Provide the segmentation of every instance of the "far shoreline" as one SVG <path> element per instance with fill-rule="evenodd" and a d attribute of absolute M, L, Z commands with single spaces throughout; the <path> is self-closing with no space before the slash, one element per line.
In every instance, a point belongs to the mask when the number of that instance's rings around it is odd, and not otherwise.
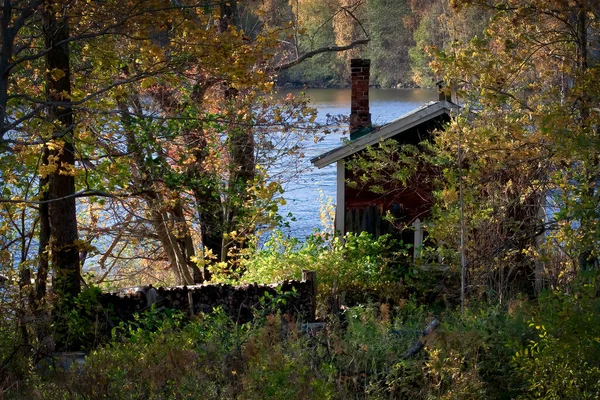
<path fill-rule="evenodd" d="M 350 89 L 350 84 L 342 85 L 330 85 L 326 84 L 322 85 L 311 85 L 289 82 L 287 82 L 282 84 L 276 83 L 275 88 L 276 90 L 287 89 Z M 431 89 L 432 87 L 421 86 L 413 83 L 400 83 L 393 86 L 371 85 L 368 87 L 376 89 L 388 89 L 392 90 L 403 89 Z"/>

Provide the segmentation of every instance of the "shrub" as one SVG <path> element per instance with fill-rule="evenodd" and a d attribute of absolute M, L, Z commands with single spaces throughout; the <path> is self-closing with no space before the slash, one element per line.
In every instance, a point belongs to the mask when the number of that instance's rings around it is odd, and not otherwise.
<path fill-rule="evenodd" d="M 560 399 L 600 399 L 600 319 L 600 300 L 597 295 L 599 287 L 595 278 L 588 283 L 578 284 L 571 293 L 550 291 L 539 297 L 539 310 L 530 321 L 530 327 L 535 330 L 535 336 L 524 346 L 519 347 L 511 362 L 525 382 L 523 389 L 524 393 L 523 398 Z"/>
<path fill-rule="evenodd" d="M 364 302 L 370 298 L 400 300 L 405 294 L 401 280 L 406 270 L 406 262 L 407 252 L 405 246 L 385 235 L 376 239 L 364 232 L 359 234 L 348 233 L 342 238 L 327 235 L 321 236 L 316 234 L 307 238 L 303 244 L 296 239 L 287 239 L 279 232 L 274 234 L 261 250 L 259 250 L 245 261 L 244 265 L 246 272 L 241 281 L 246 282 L 270 283 L 290 279 L 301 279 L 303 269 L 316 270 L 321 303 L 326 305 L 326 297 L 330 295 L 335 288 L 338 293 L 345 293 L 347 302 L 353 304 Z"/>
<path fill-rule="evenodd" d="M 152 310 L 117 328 L 111 342 L 90 352 L 83 369 L 38 373 L 28 354 L 17 354 L 12 360 L 3 359 L 2 366 L 17 370 L 3 377 L 4 389 L 1 398 L 60 399 L 196 399 L 362 399 L 511 399 L 515 398 L 580 399 L 600 397 L 600 348 L 598 315 L 600 311 L 599 286 L 595 278 L 588 278 L 571 287 L 569 292 L 548 291 L 536 300 L 516 299 L 507 305 L 470 304 L 464 315 L 457 309 L 447 309 L 438 314 L 442 323 L 436 331 L 427 337 L 424 350 L 407 360 L 403 356 L 419 336 L 427 322 L 433 318 L 430 306 L 418 302 L 415 297 L 400 301 L 394 306 L 373 303 L 344 309 L 341 319 L 333 318 L 321 332 L 308 331 L 289 317 L 261 312 L 251 323 L 237 324 L 221 310 L 189 320 L 179 312 L 160 312 Z"/>
<path fill-rule="evenodd" d="M 373 307 L 356 307 L 346 311 L 347 329 L 344 336 L 344 354 L 346 359 L 340 359 L 339 365 L 343 374 L 353 378 L 345 380 L 348 395 L 355 393 L 363 393 L 370 398 L 420 398 L 424 384 L 421 372 L 423 360 L 419 358 L 407 360 L 403 359 L 403 355 L 413 344 L 420 334 L 425 324 L 424 317 L 416 307 L 403 313 L 402 318 L 393 318 L 384 304 L 379 310 Z"/>
<path fill-rule="evenodd" d="M 280 315 L 272 315 L 252 324 L 237 325 L 222 311 L 218 310 L 210 315 L 201 317 L 182 326 L 181 315 L 164 316 L 160 321 L 154 313 L 139 318 L 131 325 L 122 327 L 118 336 L 110 344 L 90 352 L 81 371 L 57 372 L 41 379 L 32 373 L 34 379 L 17 396 L 33 398 L 74 399 L 174 399 L 178 398 L 227 399 L 325 399 L 333 397 L 332 386 L 318 376 L 318 369 L 312 363 L 310 348 L 307 344 L 308 338 L 300 336 L 293 323 L 284 323 Z"/>
<path fill-rule="evenodd" d="M 515 307 L 510 311 L 500 305 L 491 305 L 483 303 L 473 305 L 467 309 L 464 316 L 457 310 L 448 310 L 441 317 L 443 321 L 436 333 L 427 343 L 428 359 L 425 372 L 429 380 L 429 393 L 436 398 L 449 399 L 511 399 L 520 393 L 522 381 L 511 366 L 510 361 L 516 347 L 525 342 L 531 333 L 527 325 L 527 311 L 519 307 Z"/>
<path fill-rule="evenodd" d="M 245 369 L 242 380 L 242 389 L 244 393 L 240 398 L 249 399 L 299 399 L 330 399 L 335 397 L 332 385 L 326 381 L 325 376 L 320 370 L 320 365 L 315 362 L 313 347 L 308 336 L 299 334 L 293 325 L 282 324 L 282 319 L 275 315 L 270 315 L 263 326 L 250 336 L 244 346 L 242 355 L 245 363 Z"/>

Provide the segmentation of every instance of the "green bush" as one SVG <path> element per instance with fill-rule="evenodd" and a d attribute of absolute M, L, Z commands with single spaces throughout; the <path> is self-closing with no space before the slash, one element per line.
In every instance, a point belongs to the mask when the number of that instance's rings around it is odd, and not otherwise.
<path fill-rule="evenodd" d="M 402 398 L 420 398 L 425 384 L 422 373 L 423 359 L 419 358 L 408 360 L 403 359 L 403 355 L 417 339 L 425 324 L 425 318 L 420 309 L 404 305 L 400 311 L 402 317 L 394 318 L 385 304 L 378 309 L 373 307 L 355 307 L 346 311 L 347 328 L 343 336 L 342 345 L 343 351 L 336 363 L 343 376 L 352 378 L 343 380 L 341 391 L 347 394 L 341 398 L 358 393 L 364 393 L 365 397 L 377 399 Z"/>
<path fill-rule="evenodd" d="M 539 310 L 530 321 L 530 327 L 535 330 L 535 336 L 526 345 L 518 348 L 511 362 L 525 382 L 523 398 L 558 399 L 600 399 L 600 318 L 600 298 L 598 298 L 598 284 L 594 278 L 590 282 L 577 285 L 571 293 L 551 292 L 544 293 L 539 299 Z"/>
<path fill-rule="evenodd" d="M 478 304 L 471 305 L 463 316 L 459 310 L 448 310 L 441 315 L 442 323 L 436 334 L 427 342 L 428 360 L 425 372 L 429 379 L 430 384 L 429 388 L 430 394 L 436 398 L 451 399 L 511 399 L 519 394 L 522 386 L 521 377 L 516 374 L 510 362 L 516 347 L 526 342 L 531 333 L 527 323 L 528 311 L 519 302 L 515 302 L 510 309 L 500 305 Z"/>
<path fill-rule="evenodd" d="M 122 326 L 112 342 L 89 353 L 82 371 L 57 372 L 44 377 L 32 373 L 29 383 L 19 390 L 11 392 L 17 397 L 64 399 L 257 399 L 325 399 L 333 397 L 332 387 L 317 375 L 318 369 L 312 363 L 308 338 L 299 334 L 294 324 L 285 323 L 280 315 L 272 315 L 250 324 L 237 325 L 220 310 L 210 315 L 201 317 L 184 325 L 180 314 L 164 315 L 161 320 L 156 313 L 150 313 L 128 326 Z"/>
<path fill-rule="evenodd" d="M 401 281 L 406 269 L 407 252 L 405 246 L 384 235 L 374 240 L 371 235 L 364 232 L 358 234 L 348 233 L 343 238 L 317 235 L 312 235 L 303 243 L 295 239 L 284 238 L 282 232 L 276 232 L 264 246 L 245 261 L 244 265 L 246 272 L 241 281 L 247 282 L 270 283 L 291 279 L 301 279 L 303 269 L 316 270 L 321 303 L 325 303 L 327 298 L 335 288 L 338 293 L 345 293 L 347 303 L 354 304 L 365 301 L 370 298 L 381 300 L 389 299 L 398 300 L 406 294 Z"/>
<path fill-rule="evenodd" d="M 536 301 L 514 300 L 509 307 L 488 304 L 470 305 L 464 317 L 457 311 L 448 311 L 442 316 L 443 322 L 436 335 L 428 341 L 428 360 L 425 372 L 430 380 L 429 393 L 436 398 L 455 399 L 515 399 L 600 399 L 600 340 L 597 335 L 600 330 L 600 302 L 596 280 L 591 280 L 584 284 L 573 286 L 568 293 L 552 291 L 542 294 Z"/>
<path fill-rule="evenodd" d="M 55 308 L 53 312 L 55 316 L 52 327 L 54 331 L 55 340 L 59 343 L 66 349 L 77 350 L 85 349 L 86 350 L 92 349 L 107 342 L 110 338 L 110 327 L 113 320 L 116 320 L 116 315 L 102 305 L 100 300 L 102 293 L 101 288 L 94 286 L 90 286 L 82 290 L 75 298 L 71 299 L 67 297 L 56 302 Z M 65 312 L 61 312 L 60 308 L 67 306 L 69 309 Z"/>

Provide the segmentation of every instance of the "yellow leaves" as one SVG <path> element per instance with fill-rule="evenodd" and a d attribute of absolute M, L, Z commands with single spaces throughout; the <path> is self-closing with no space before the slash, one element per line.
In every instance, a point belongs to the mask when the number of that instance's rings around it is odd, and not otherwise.
<path fill-rule="evenodd" d="M 157 79 L 154 77 L 149 77 L 151 78 L 146 78 L 141 81 L 140 83 L 140 87 L 142 90 L 147 89 L 154 86 L 158 83 Z"/>
<path fill-rule="evenodd" d="M 50 71 L 46 71 L 52 80 L 57 81 L 65 77 L 66 76 L 65 72 L 61 69 L 60 69 L 57 68 Z"/>
<path fill-rule="evenodd" d="M 184 160 L 180 163 L 184 166 L 193 166 L 196 162 L 197 160 L 195 156 L 193 155 L 191 155 L 187 157 L 183 159 Z"/>
<path fill-rule="evenodd" d="M 448 205 L 456 203 L 458 200 L 458 193 L 456 189 L 457 188 L 452 187 L 443 191 L 443 199 L 444 203 Z"/>
<path fill-rule="evenodd" d="M 49 175 L 54 173 L 57 169 L 57 165 L 55 164 L 49 164 L 47 165 L 40 165 L 38 168 L 38 173 L 41 178 L 45 178 Z"/>
<path fill-rule="evenodd" d="M 217 259 L 217 255 L 214 254 L 212 250 L 208 248 L 204 248 L 202 256 L 193 256 L 191 257 L 191 261 L 195 263 L 201 269 L 209 265 Z"/>
<path fill-rule="evenodd" d="M 63 144 L 59 142 L 55 141 L 48 141 L 50 142 L 46 143 L 46 147 L 51 151 L 58 151 L 62 150 L 63 146 Z"/>
<path fill-rule="evenodd" d="M 75 165 L 71 164 L 63 163 L 61 163 L 61 167 L 59 171 L 59 175 L 75 176 L 77 172 Z"/>
<path fill-rule="evenodd" d="M 75 176 L 78 172 L 74 165 L 63 163 L 61 163 L 60 168 L 56 162 L 58 157 L 52 155 L 48 164 L 43 166 L 43 164 L 38 167 L 38 173 L 41 178 L 45 178 L 50 175 L 58 172 L 59 175 Z"/>

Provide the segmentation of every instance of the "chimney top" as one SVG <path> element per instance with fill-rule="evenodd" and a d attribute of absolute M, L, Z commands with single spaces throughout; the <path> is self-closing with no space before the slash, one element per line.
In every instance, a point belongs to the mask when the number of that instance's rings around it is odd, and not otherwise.
<path fill-rule="evenodd" d="M 372 131 L 372 127 L 371 116 L 369 108 L 369 89 L 370 59 L 351 59 L 351 102 L 350 125 L 350 139 L 354 140 Z"/>
<path fill-rule="evenodd" d="M 351 59 L 351 68 L 360 67 L 370 67 L 370 59 L 366 59 L 354 58 L 355 59 Z"/>
<path fill-rule="evenodd" d="M 442 79 L 436 83 L 436 85 L 438 89 L 438 99 L 439 101 L 443 101 L 452 102 L 452 94 L 448 92 L 445 88 L 445 83 Z"/>

